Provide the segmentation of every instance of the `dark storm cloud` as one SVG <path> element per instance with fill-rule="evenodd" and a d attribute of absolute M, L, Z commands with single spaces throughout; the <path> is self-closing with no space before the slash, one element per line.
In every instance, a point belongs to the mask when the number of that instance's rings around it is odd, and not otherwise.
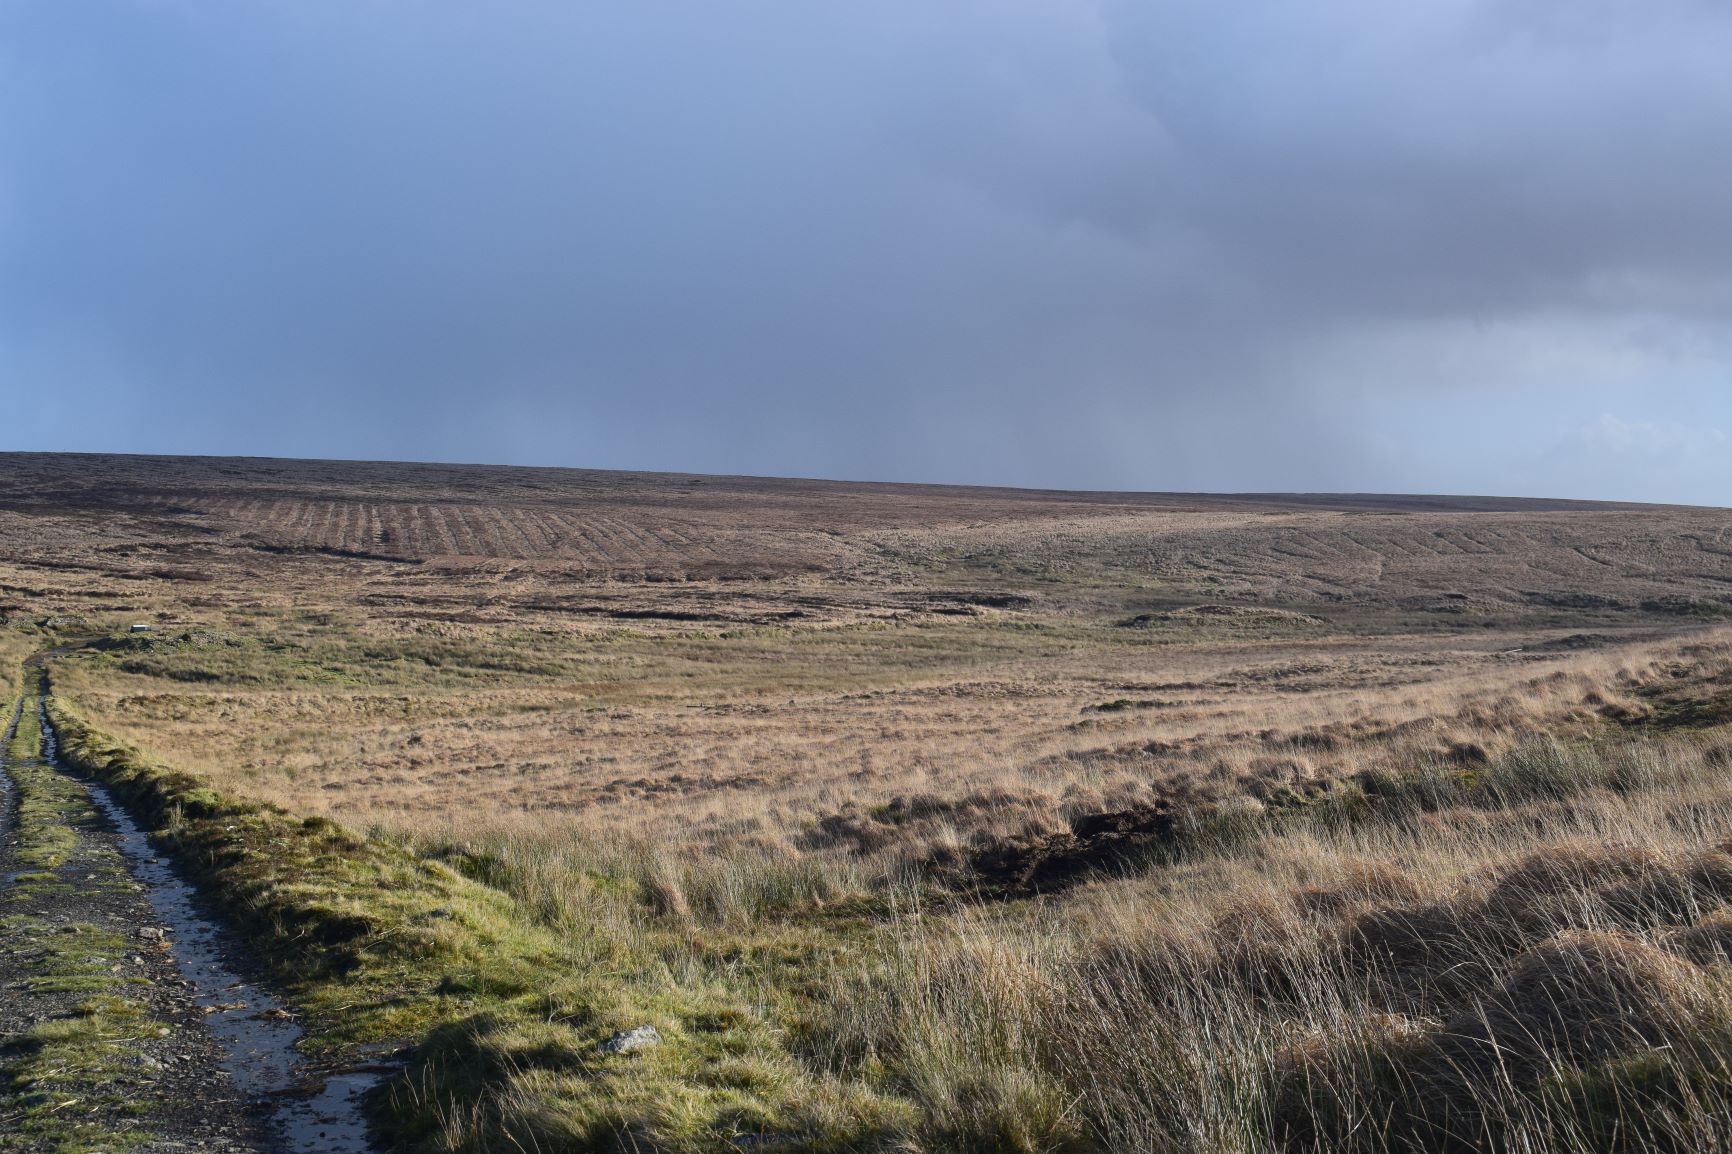
<path fill-rule="evenodd" d="M 1732 17 L 1717 3 L 1521 0 L 1513 2 L 989 3 L 412 3 L 134 3 L 0 7 L 0 365 L 15 411 L 9 446 L 389 456 L 1124 487 L 1443 488 L 1732 501 L 1724 442 L 1732 360 Z"/>

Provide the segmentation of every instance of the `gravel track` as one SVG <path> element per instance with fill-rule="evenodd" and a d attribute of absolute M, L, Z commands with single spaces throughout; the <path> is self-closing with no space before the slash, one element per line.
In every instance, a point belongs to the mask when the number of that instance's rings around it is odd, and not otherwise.
<path fill-rule="evenodd" d="M 5 774 L 28 768 L 53 791 L 57 819 L 73 836 L 62 861 L 47 868 L 23 868 L 18 783 L 9 780 L 0 812 L 0 875 L 6 882 L 0 892 L 0 1151 L 11 1154 L 57 1151 L 203 1151 L 220 1154 L 277 1152 L 264 1111 L 238 1093 L 224 1065 L 225 1052 L 208 1027 L 209 1015 L 176 965 L 172 933 L 158 922 L 144 888 L 131 876 L 114 828 L 92 803 L 86 786 L 58 771 L 42 776 L 46 764 L 39 758 L 6 767 Z"/>

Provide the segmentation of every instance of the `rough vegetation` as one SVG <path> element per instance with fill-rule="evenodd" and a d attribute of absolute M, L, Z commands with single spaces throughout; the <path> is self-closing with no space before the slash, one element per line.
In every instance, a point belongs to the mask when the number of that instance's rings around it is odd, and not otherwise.
<path fill-rule="evenodd" d="M 1306 1151 L 1732 1149 L 1732 639 L 1718 623 L 1732 559 L 1718 511 L 1434 499 L 1096 496 L 385 466 L 28 459 L 0 507 L 9 653 L 53 648 L 51 713 L 71 760 L 119 791 L 259 948 L 329 1054 L 412 1044 L 412 1066 L 373 1103 L 381 1137 L 415 1150 Z"/>
<path fill-rule="evenodd" d="M 605 922 L 573 920 L 555 933 L 500 890 L 463 876 L 488 869 L 458 851 L 418 855 L 386 840 L 358 838 L 326 818 L 297 818 L 275 807 L 224 798 L 196 778 L 152 766 L 134 751 L 101 737 L 53 696 L 48 705 L 67 762 L 107 784 L 223 906 L 309 1019 L 310 1046 L 330 1057 L 352 1057 L 372 1046 L 409 1040 L 420 1043 L 410 1075 L 391 1086 L 376 1110 L 395 1142 L 486 1146 L 512 1138 L 566 1145 L 726 1149 L 739 1137 L 796 1136 L 820 1146 L 847 1144 L 879 1127 L 887 1105 L 801 1070 L 766 1019 L 725 988 L 664 978 L 659 935 L 632 942 L 603 934 Z M 608 1037 L 647 1021 L 666 1042 L 642 1057 L 603 1051 Z"/>

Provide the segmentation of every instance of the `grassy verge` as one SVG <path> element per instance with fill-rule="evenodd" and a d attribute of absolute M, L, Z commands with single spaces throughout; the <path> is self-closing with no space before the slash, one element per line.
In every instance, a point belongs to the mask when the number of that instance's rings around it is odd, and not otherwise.
<path fill-rule="evenodd" d="M 743 1143 L 774 1140 L 811 1150 L 886 1147 L 903 1131 L 906 1115 L 895 1103 L 808 1071 L 792 1056 L 783 1026 L 736 984 L 718 980 L 716 968 L 672 966 L 654 939 L 621 940 L 572 919 L 556 930 L 530 916 L 512 896 L 399 846 L 359 837 L 329 821 L 222 797 L 195 777 L 156 766 L 95 731 L 63 699 L 48 698 L 64 760 L 103 782 L 227 913 L 307 1019 L 309 1050 L 339 1061 L 382 1043 L 417 1043 L 414 1064 L 375 1104 L 379 1122 L 395 1141 L 410 1148 L 449 1150 L 591 1149 L 736 1150 Z M 600 1045 L 616 1032 L 653 1024 L 663 1042 L 635 1053 L 607 1054 Z"/>

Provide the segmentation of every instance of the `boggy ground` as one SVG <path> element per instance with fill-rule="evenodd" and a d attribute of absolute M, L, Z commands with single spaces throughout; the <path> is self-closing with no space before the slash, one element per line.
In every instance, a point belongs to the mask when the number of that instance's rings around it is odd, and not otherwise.
<path fill-rule="evenodd" d="M 192 771 L 183 791 L 259 842 L 211 876 L 281 922 L 297 910 L 335 931 L 330 948 L 290 936 L 311 1008 L 376 1004 L 331 1044 L 418 1042 L 420 1058 L 378 1114 L 385 1136 L 419 1149 L 1268 1150 L 1732 1148 L 1726 1069 L 1732 734 L 1732 516 L 1717 510 L 1445 498 L 1064 494 L 454 467 L 14 456 L 0 498 L 0 582 L 12 614 L 7 646 L 75 645 L 52 669 L 58 702 L 135 751 L 95 762 Z M 606 1055 L 600 1042 L 648 1023 L 665 1041 L 639 1055 Z M 164 835 L 202 853 L 192 826 Z"/>
<path fill-rule="evenodd" d="M 4 769 L 14 786 L 4 813 L 0 863 L 0 1040 L 0 1149 L 11 1154 L 124 1149 L 149 1154 L 193 1148 L 235 1154 L 273 1150 L 259 1119 L 229 1084 L 221 1053 L 170 956 L 168 934 L 128 871 L 109 828 L 81 786 L 42 761 L 36 697 L 23 701 L 5 750 Z"/>

